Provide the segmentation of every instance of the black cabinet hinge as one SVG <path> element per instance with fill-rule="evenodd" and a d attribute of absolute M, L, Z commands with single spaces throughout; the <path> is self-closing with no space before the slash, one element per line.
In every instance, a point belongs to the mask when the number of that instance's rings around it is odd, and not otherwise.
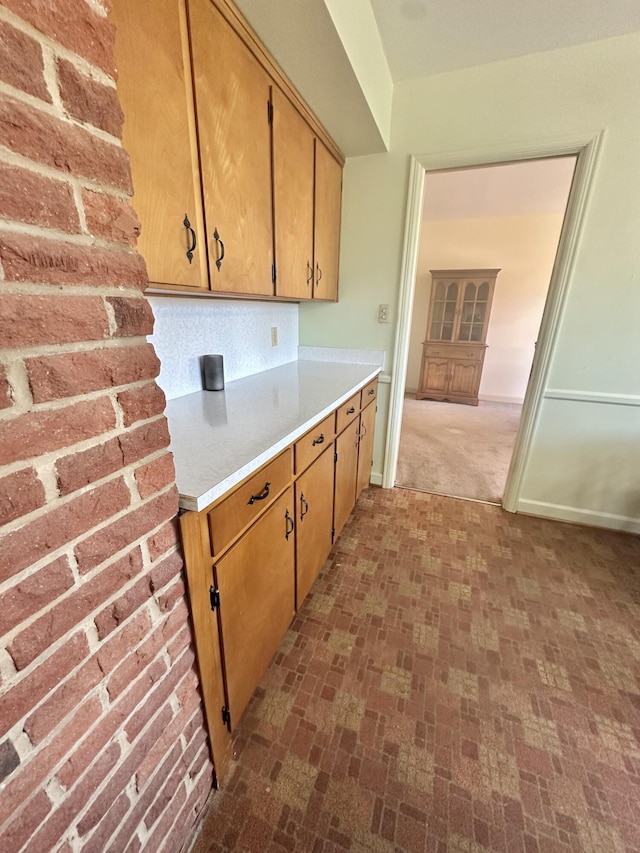
<path fill-rule="evenodd" d="M 210 604 L 212 612 L 215 609 L 220 606 L 220 594 L 219 590 L 212 585 L 210 588 Z"/>
<path fill-rule="evenodd" d="M 275 261 L 272 265 L 272 283 L 275 284 L 276 282 L 276 268 Z"/>
<path fill-rule="evenodd" d="M 338 459 L 338 454 L 336 450 L 334 453 L 334 463 L 337 463 Z"/>
<path fill-rule="evenodd" d="M 222 716 L 222 721 L 231 732 L 231 715 L 229 710 L 227 706 L 223 706 L 221 710 Z"/>

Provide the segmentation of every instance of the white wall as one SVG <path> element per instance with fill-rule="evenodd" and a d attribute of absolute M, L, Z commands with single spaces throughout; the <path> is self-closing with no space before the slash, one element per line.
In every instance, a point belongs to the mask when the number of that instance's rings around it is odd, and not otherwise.
<path fill-rule="evenodd" d="M 499 268 L 489 322 L 486 352 L 479 397 L 485 400 L 522 403 L 525 393 L 563 220 L 563 214 L 512 215 L 423 222 L 415 290 L 407 378 L 407 391 L 414 391 L 418 386 L 422 353 L 422 342 L 425 338 L 431 283 L 430 269 Z"/>
<path fill-rule="evenodd" d="M 161 370 L 158 382 L 169 400 L 202 390 L 200 358 L 208 353 L 221 353 L 224 358 L 225 383 L 290 362 L 297 358 L 298 338 L 298 305 L 294 303 L 274 303 L 188 297 L 149 296 L 155 319 L 154 334 L 149 337 L 161 362 Z M 271 327 L 278 329 L 278 346 L 271 345 Z"/>
<path fill-rule="evenodd" d="M 341 265 L 340 304 L 328 306 L 300 306 L 300 343 L 386 349 L 388 366 L 392 364 L 394 327 L 376 324 L 377 303 L 397 303 L 410 155 L 435 155 L 442 152 L 544 140 L 568 134 L 605 132 L 605 137 L 554 355 L 545 400 L 524 482 L 521 508 L 534 512 L 640 530 L 640 462 L 631 447 L 624 466 L 616 454 L 609 465 L 598 464 L 604 447 L 616 444 L 637 416 L 640 404 L 640 335 L 638 331 L 640 299 L 640 76 L 637 72 L 640 33 L 402 83 L 395 88 L 390 153 L 349 160 L 345 169 Z M 573 426 L 579 439 L 571 455 L 557 454 L 563 442 L 554 427 L 561 420 Z M 579 489 L 595 475 L 598 479 L 597 489 Z M 381 405 L 378 417 L 387 420 Z"/>

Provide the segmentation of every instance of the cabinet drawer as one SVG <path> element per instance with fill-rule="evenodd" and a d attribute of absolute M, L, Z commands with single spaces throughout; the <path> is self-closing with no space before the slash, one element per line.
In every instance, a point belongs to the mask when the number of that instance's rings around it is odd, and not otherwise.
<path fill-rule="evenodd" d="M 336 414 L 336 434 L 340 434 L 345 427 L 358 415 L 360 408 L 360 400 L 361 392 L 359 391 L 338 408 Z"/>
<path fill-rule="evenodd" d="M 291 449 L 287 448 L 284 452 L 268 463 L 232 492 L 208 513 L 208 517 L 212 555 L 217 555 L 246 527 L 254 521 L 273 501 L 291 480 L 292 465 Z"/>
<path fill-rule="evenodd" d="M 332 413 L 294 444 L 294 457 L 295 473 L 298 474 L 307 468 L 311 462 L 319 456 L 333 440 L 335 436 L 335 415 Z"/>
<path fill-rule="evenodd" d="M 464 360 L 469 359 L 469 360 L 482 358 L 486 345 L 472 345 L 472 346 L 453 344 L 432 344 L 426 343 L 424 349 L 424 357 L 429 358 L 433 357 L 440 358 L 454 358 Z"/>
<path fill-rule="evenodd" d="M 367 384 L 361 391 L 361 409 L 364 409 L 371 402 L 376 399 L 377 393 L 378 379 L 376 378 Z"/>

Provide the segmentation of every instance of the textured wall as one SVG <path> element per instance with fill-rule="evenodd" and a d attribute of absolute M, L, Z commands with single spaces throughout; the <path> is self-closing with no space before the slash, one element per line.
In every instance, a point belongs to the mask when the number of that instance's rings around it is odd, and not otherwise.
<path fill-rule="evenodd" d="M 7 851 L 178 851 L 188 840 L 211 787 L 212 778 L 194 662 L 176 530 L 177 497 L 162 394 L 155 382 L 160 363 L 146 338 L 154 322 L 145 296 L 146 275 L 143 261 L 132 248 L 139 224 L 127 201 L 131 191 L 128 159 L 119 142 L 122 120 L 114 84 L 113 31 L 100 0 L 6 0 L 0 8 L 0 280 L 0 679 L 0 849 Z"/>

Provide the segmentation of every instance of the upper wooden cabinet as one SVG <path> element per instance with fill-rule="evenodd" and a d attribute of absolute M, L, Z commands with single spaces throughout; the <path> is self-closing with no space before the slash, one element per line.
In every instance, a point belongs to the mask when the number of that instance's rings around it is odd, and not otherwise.
<path fill-rule="evenodd" d="M 118 89 L 125 114 L 124 144 L 131 156 L 135 206 L 143 226 L 139 247 L 146 260 L 153 287 L 209 291 L 238 296 L 293 299 L 337 299 L 337 284 L 342 173 L 341 154 L 230 0 L 167 0 L 159 5 L 149 0 L 132 3 L 114 0 L 113 6 L 119 74 Z"/>
<path fill-rule="evenodd" d="M 117 28 L 116 57 L 118 68 L 118 93 L 124 113 L 123 143 L 130 155 L 134 191 L 133 204 L 142 224 L 138 247 L 146 260 L 149 277 L 153 285 L 173 289 L 208 289 L 204 225 L 202 213 L 200 178 L 197 151 L 184 3 L 178 1 L 158 3 L 154 0 L 113 0 L 111 15 Z"/>

